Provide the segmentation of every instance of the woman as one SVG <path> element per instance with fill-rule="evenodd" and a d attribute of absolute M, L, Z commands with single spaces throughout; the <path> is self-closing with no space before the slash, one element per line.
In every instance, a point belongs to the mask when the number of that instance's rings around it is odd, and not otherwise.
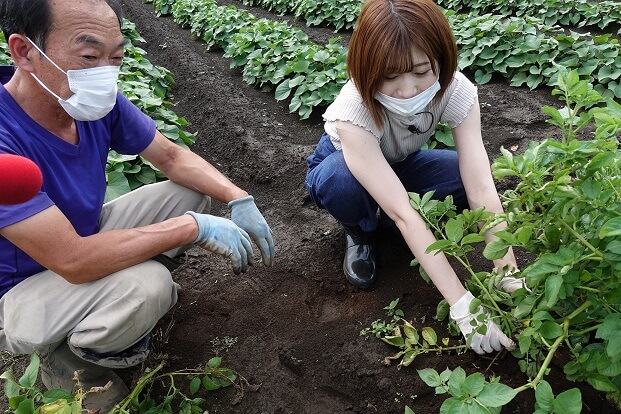
<path fill-rule="evenodd" d="M 376 277 L 373 232 L 379 226 L 394 222 L 413 253 L 451 307 L 451 315 L 466 337 L 472 332 L 471 322 L 475 316 L 468 311 L 473 295 L 466 290 L 443 254 L 426 254 L 425 249 L 436 240 L 420 216 L 410 205 L 407 192 L 425 193 L 431 191 L 438 200 L 451 194 L 458 209 L 483 207 L 490 212 L 502 212 L 502 207 L 495 188 L 480 128 L 480 112 L 476 88 L 457 68 L 457 47 L 449 25 L 441 10 L 430 0 L 367 0 L 362 9 L 350 41 L 347 63 L 349 79 L 324 115 L 325 131 L 313 155 L 308 158 L 307 188 L 314 202 L 333 216 L 345 227 L 346 249 L 343 267 L 347 281 L 363 289 L 371 286 Z M 471 339 L 471 347 L 478 353 L 516 347 L 490 319 L 486 335 L 475 333 Z M 433 133 L 438 122 L 446 123 L 451 127 L 457 150 L 420 150 Z M 515 258 L 511 249 L 504 258 L 493 261 L 497 269 L 517 269 Z M 506 276 L 501 287 L 510 292 L 522 287 L 522 280 Z M 492 232 L 487 232 L 486 241 L 493 240 Z"/>

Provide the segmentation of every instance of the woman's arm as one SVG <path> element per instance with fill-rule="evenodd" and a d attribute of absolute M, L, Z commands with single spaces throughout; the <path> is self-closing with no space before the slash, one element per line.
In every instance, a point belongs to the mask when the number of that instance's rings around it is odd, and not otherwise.
<path fill-rule="evenodd" d="M 453 136 L 459 156 L 459 167 L 462 180 L 471 210 L 484 207 L 486 211 L 494 213 L 502 213 L 503 209 L 492 177 L 489 158 L 483 143 L 481 132 L 480 110 L 478 100 L 476 100 L 470 112 L 463 122 L 453 130 Z M 513 269 L 517 269 L 516 260 L 512 249 L 510 248 L 506 255 L 500 259 L 494 260 L 495 267 L 500 270 L 507 266 Z M 485 236 L 487 244 L 496 239 L 494 233 L 507 227 L 504 223 L 486 232 Z"/>
<path fill-rule="evenodd" d="M 345 122 L 337 122 L 336 127 L 342 144 L 344 157 L 347 165 L 354 176 L 369 193 L 385 212 L 396 224 L 411 250 L 447 302 L 452 305 L 465 295 L 466 291 L 443 253 L 425 253 L 428 246 L 437 240 L 428 228 L 421 216 L 411 207 L 406 190 L 384 157 L 377 141 L 371 133 L 358 126 Z"/>

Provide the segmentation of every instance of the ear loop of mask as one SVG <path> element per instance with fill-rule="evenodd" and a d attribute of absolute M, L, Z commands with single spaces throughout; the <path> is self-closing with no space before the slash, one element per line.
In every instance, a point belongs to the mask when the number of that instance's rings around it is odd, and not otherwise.
<path fill-rule="evenodd" d="M 61 68 L 42 51 L 27 35 L 26 38 L 50 63 L 60 71 L 67 76 L 67 73 Z M 30 75 L 47 91 L 52 95 L 57 98 L 57 99 L 62 100 L 62 98 L 48 88 L 34 73 L 30 72 Z"/>

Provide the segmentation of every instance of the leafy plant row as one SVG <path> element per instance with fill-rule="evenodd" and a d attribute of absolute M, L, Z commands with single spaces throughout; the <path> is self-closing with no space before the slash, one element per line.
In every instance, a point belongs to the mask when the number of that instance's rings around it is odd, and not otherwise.
<path fill-rule="evenodd" d="M 569 70 L 576 69 L 581 76 L 587 76 L 598 92 L 607 97 L 621 97 L 621 59 L 619 42 L 609 34 L 594 36 L 569 31 L 567 34 L 559 28 L 544 24 L 540 19 L 528 17 L 505 17 L 489 14 L 478 16 L 447 11 L 446 15 L 451 24 L 460 50 L 459 67 L 473 72 L 475 81 L 480 84 L 488 83 L 495 72 L 507 78 L 512 86 L 526 85 L 532 89 L 542 85 L 554 85 L 559 66 Z M 319 65 L 306 65 L 311 59 L 306 51 L 322 47 L 309 43 L 306 35 L 284 23 L 275 23 L 263 19 L 259 20 L 247 12 L 230 6 L 221 7 L 208 0 L 189 1 L 153 0 L 157 13 L 172 9 L 176 19 L 182 26 L 191 27 L 195 36 L 204 38 L 209 47 L 220 46 L 233 61 L 232 66 L 242 66 L 246 81 L 266 89 L 276 88 L 276 99 L 286 99 L 293 88 L 297 88 L 290 106 L 291 111 L 298 110 L 302 118 L 307 118 L 315 105 L 329 104 L 346 78 L 344 60 L 345 48 L 338 47 L 334 39 L 326 46 L 331 56 Z M 316 72 L 325 70 L 325 77 Z M 339 67 L 330 66 L 333 60 Z M 271 48 L 267 41 L 275 43 Z M 303 67 L 296 64 L 299 60 Z M 300 48 L 299 54 L 294 50 Z"/>
<path fill-rule="evenodd" d="M 614 1 L 558 0 L 522 0 L 504 1 L 482 0 L 437 0 L 438 5 L 459 12 L 468 12 L 474 15 L 478 15 L 488 13 L 506 16 L 529 17 L 541 18 L 546 25 L 553 25 L 560 24 L 566 26 L 597 26 L 602 29 L 614 24 L 621 24 L 621 3 Z"/>
<path fill-rule="evenodd" d="M 451 0 L 438 2 L 445 7 L 455 9 L 471 8 L 468 14 L 446 11 L 460 49 L 459 68 L 473 70 L 476 83 L 488 83 L 494 73 L 498 73 L 509 79 L 512 86 L 528 85 L 532 90 L 541 84 L 554 85 L 558 64 L 570 70 L 578 68 L 580 76 L 588 76 L 602 95 L 621 97 L 621 88 L 619 81 L 621 74 L 621 60 L 619 42 L 609 34 L 592 37 L 588 34 L 566 33 L 553 25 L 557 23 L 574 24 L 578 21 L 583 25 L 597 24 L 603 27 L 611 22 L 621 22 L 621 3 L 615 2 L 591 3 L 561 0 L 546 0 L 515 2 L 488 2 Z M 285 2 L 277 0 L 243 0 L 243 4 L 257 4 L 282 13 L 294 11 L 299 18 L 299 8 L 307 1 Z M 320 2 L 326 8 L 347 7 L 352 10 L 354 3 L 362 4 L 357 0 L 350 2 Z M 320 20 L 317 13 L 315 23 L 332 23 L 325 19 Z M 588 16 L 588 19 L 577 19 L 573 16 Z M 484 10 L 497 13 L 480 15 Z M 552 21 L 550 16 L 558 17 L 558 21 Z M 504 18 L 513 14 L 519 17 Z M 314 5 L 319 2 L 307 2 Z"/>
<path fill-rule="evenodd" d="M 345 0 L 337 1 L 315 0 L 297 0 L 293 1 L 279 0 L 240 0 L 244 5 L 253 6 L 257 5 L 281 15 L 289 13 L 293 13 L 296 19 L 304 19 L 308 26 L 326 25 L 330 27 L 334 27 L 336 31 L 353 28 L 363 2 L 360 0 Z"/>
<path fill-rule="evenodd" d="M 489 14 L 478 16 L 446 12 L 460 49 L 459 66 L 474 71 L 475 82 L 483 84 L 487 83 L 494 73 L 498 73 L 509 80 L 512 86 L 520 86 L 524 84 L 533 89 L 542 84 L 555 85 L 559 67 L 569 70 L 577 70 L 580 76 L 588 78 L 598 92 L 606 97 L 621 97 L 621 59 L 619 42 L 609 34 L 591 37 L 587 34 L 581 34 L 570 31 L 568 35 L 560 29 L 548 26 L 533 18 L 505 17 Z"/>
<path fill-rule="evenodd" d="M 195 141 L 194 135 L 181 129 L 187 125 L 187 120 L 178 116 L 167 107 L 172 104 L 166 100 L 171 86 L 174 82 L 171 72 L 165 68 L 153 65 L 150 61 L 145 58 L 146 52 L 135 45 L 134 42 L 145 42 L 136 30 L 134 23 L 124 19 L 123 30 L 123 35 L 131 41 L 126 47 L 123 63 L 120 76 L 119 88 L 125 96 L 145 113 L 154 119 L 158 130 L 168 138 L 182 146 L 186 147 Z M 106 167 L 107 180 L 108 184 L 106 195 L 106 202 L 145 184 L 153 183 L 164 178 L 162 173 L 145 160 L 136 155 L 129 156 L 110 151 Z M 2 33 L 0 31 L 0 64 L 10 64 L 11 60 L 7 44 Z"/>
<path fill-rule="evenodd" d="M 487 0 L 437 0 L 438 5 L 446 9 L 475 16 L 483 14 L 493 14 L 507 16 L 539 18 L 547 25 L 558 25 L 583 27 L 588 26 L 597 26 L 602 29 L 621 22 L 621 3 L 612 1 L 605 1 L 597 2 L 581 0 L 516 0 L 508 2 L 502 2 Z M 315 25 L 323 25 L 334 27 L 336 31 L 353 28 L 363 0 L 345 0 L 337 2 L 322 0 L 298 0 L 294 1 L 276 0 L 240 0 L 243 4 L 251 6 L 257 5 L 279 14 L 293 13 L 296 18 L 305 19 L 308 26 Z"/>
<path fill-rule="evenodd" d="M 12 63 L 9 50 L 8 45 L 5 41 L 3 33 L 2 33 L 0 29 L 0 65 L 8 65 Z"/>
<path fill-rule="evenodd" d="M 337 39 L 333 39 L 326 45 L 319 45 L 309 41 L 307 36 L 304 32 L 285 23 L 257 18 L 246 11 L 232 6 L 219 6 L 212 0 L 177 0 L 172 7 L 173 18 L 181 27 L 189 28 L 194 36 L 205 41 L 208 49 L 220 48 L 224 50 L 224 56 L 231 59 L 231 67 L 240 67 L 244 81 L 265 90 L 275 90 L 275 98 L 280 101 L 291 97 L 289 111 L 298 113 L 302 119 L 308 118 L 314 107 L 332 102 L 346 80 L 345 60 L 346 49 L 337 43 Z M 156 10 L 161 10 L 161 1 L 155 0 Z"/>

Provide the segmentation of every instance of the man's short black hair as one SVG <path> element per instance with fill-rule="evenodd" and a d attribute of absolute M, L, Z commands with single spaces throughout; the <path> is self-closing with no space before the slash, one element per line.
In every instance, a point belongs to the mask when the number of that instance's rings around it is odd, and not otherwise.
<path fill-rule="evenodd" d="M 31 39 L 41 48 L 45 51 L 45 42 L 51 26 L 51 9 L 49 0 L 0 0 L 0 26 L 7 41 L 10 35 L 15 33 L 27 36 Z M 122 24 L 122 13 L 121 0 L 105 0 L 108 5 L 112 8 L 116 15 L 120 25 Z"/>

